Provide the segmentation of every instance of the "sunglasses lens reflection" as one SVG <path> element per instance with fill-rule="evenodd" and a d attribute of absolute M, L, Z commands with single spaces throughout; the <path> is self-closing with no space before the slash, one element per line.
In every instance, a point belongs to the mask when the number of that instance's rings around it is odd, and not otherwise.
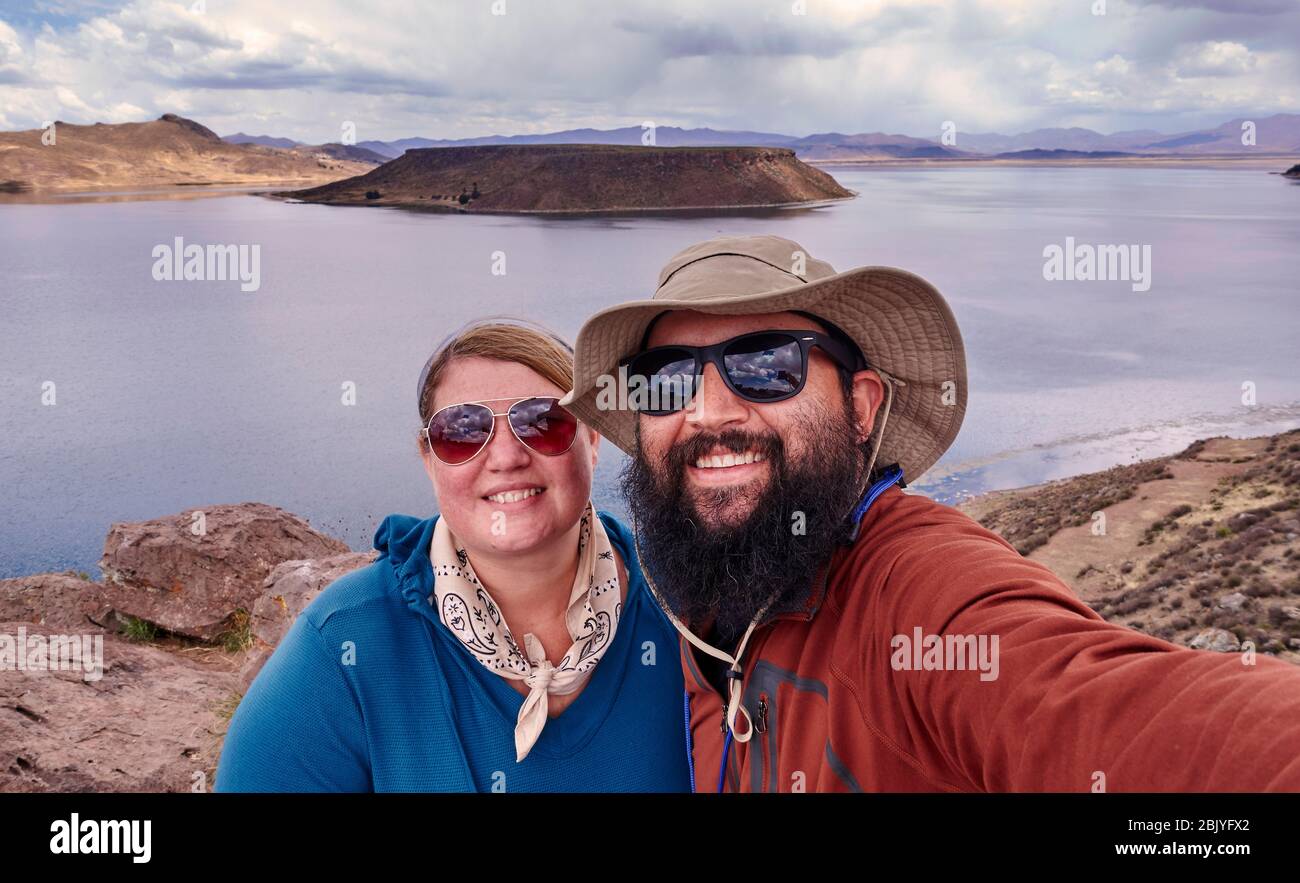
<path fill-rule="evenodd" d="M 697 382 L 697 368 L 694 355 L 690 351 L 674 348 L 666 348 L 642 354 L 629 365 L 629 385 L 635 383 L 644 393 L 644 401 L 638 401 L 635 409 L 652 415 L 662 415 L 676 412 L 687 406 L 692 398 Z"/>
<path fill-rule="evenodd" d="M 525 400 L 514 405 L 509 412 L 510 423 L 518 438 L 527 446 L 540 454 L 551 456 L 562 454 L 569 450 L 576 436 L 577 422 L 575 417 L 559 405 L 556 398 L 542 397 Z"/>
<path fill-rule="evenodd" d="M 483 405 L 471 404 L 461 404 L 443 409 L 433 416 L 429 428 L 429 442 L 434 454 L 445 463 L 455 465 L 466 462 L 481 450 L 490 437 L 493 425 L 492 410 Z"/>
<path fill-rule="evenodd" d="M 791 395 L 802 387 L 803 379 L 802 351 L 798 341 L 786 334 L 761 333 L 747 336 L 734 341 L 724 353 L 727 376 L 738 393 L 751 401 L 761 402 Z"/>

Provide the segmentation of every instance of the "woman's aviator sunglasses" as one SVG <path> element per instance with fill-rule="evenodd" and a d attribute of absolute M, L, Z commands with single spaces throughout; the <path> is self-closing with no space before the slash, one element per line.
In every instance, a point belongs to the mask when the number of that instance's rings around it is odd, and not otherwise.
<path fill-rule="evenodd" d="M 634 410 L 650 415 L 659 416 L 678 412 L 689 405 L 707 364 L 713 363 L 729 389 L 743 400 L 756 403 L 778 402 L 796 396 L 806 384 L 811 347 L 817 346 L 845 370 L 854 371 L 867 367 L 866 362 L 852 346 L 821 332 L 797 330 L 778 330 L 746 333 L 708 346 L 669 345 L 652 348 L 622 360 L 619 365 L 626 373 L 629 386 L 640 386 L 643 396 L 628 396 Z"/>
<path fill-rule="evenodd" d="M 494 434 L 496 418 L 505 416 L 515 437 L 531 450 L 546 456 L 558 456 L 570 450 L 577 435 L 577 419 L 560 405 L 556 397 L 534 396 L 515 399 L 494 399 L 448 405 L 433 413 L 422 434 L 434 455 L 446 465 L 460 465 L 474 458 L 486 447 Z M 484 402 L 511 402 L 506 412 L 495 412 Z"/>

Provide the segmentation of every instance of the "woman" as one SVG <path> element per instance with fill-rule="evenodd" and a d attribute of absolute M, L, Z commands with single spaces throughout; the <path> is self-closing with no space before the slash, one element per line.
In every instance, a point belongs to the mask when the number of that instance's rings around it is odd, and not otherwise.
<path fill-rule="evenodd" d="M 557 405 L 572 381 L 572 350 L 555 337 L 522 323 L 486 322 L 470 326 L 442 345 L 429 360 L 419 385 L 420 451 L 442 513 L 428 519 L 390 514 L 375 533 L 379 560 L 332 583 L 302 612 L 255 680 L 232 718 L 217 773 L 216 791 L 674 791 L 691 789 L 677 637 L 645 586 L 628 529 L 589 503 L 599 437 Z"/>

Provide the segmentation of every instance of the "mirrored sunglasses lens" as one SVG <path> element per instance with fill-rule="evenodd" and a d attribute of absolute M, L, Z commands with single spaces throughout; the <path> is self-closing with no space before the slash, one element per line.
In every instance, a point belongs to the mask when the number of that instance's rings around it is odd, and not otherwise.
<path fill-rule="evenodd" d="M 670 414 L 685 408 L 689 403 L 698 384 L 695 358 L 689 351 L 676 349 L 647 352 L 629 364 L 629 402 L 633 410 L 653 415 Z"/>
<path fill-rule="evenodd" d="M 510 424 L 520 440 L 538 453 L 549 456 L 559 455 L 569 450 L 576 436 L 577 421 L 573 415 L 559 405 L 556 398 L 533 398 L 515 404 L 511 409 L 509 415 Z"/>
<path fill-rule="evenodd" d="M 429 428 L 430 445 L 437 458 L 449 464 L 454 465 L 466 462 L 481 450 L 490 437 L 493 424 L 492 410 L 485 406 L 474 404 L 462 404 L 443 409 L 433 416 Z"/>
<path fill-rule="evenodd" d="M 789 335 L 764 333 L 744 337 L 729 346 L 723 356 L 728 378 L 739 393 L 749 399 L 758 402 L 788 396 L 801 388 L 804 381 L 801 349 L 798 341 Z"/>

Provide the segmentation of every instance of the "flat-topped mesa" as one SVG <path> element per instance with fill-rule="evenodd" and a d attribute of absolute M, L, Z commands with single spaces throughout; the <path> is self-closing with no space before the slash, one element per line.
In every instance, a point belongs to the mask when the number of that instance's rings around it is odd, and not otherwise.
<path fill-rule="evenodd" d="M 512 145 L 414 149 L 364 175 L 308 189 L 278 194 L 308 202 L 329 204 L 402 206 L 475 212 L 529 213 L 598 212 L 765 207 L 799 205 L 849 198 L 854 195 L 828 174 L 797 159 L 792 149 L 763 147 L 654 147 L 615 145 Z"/>

